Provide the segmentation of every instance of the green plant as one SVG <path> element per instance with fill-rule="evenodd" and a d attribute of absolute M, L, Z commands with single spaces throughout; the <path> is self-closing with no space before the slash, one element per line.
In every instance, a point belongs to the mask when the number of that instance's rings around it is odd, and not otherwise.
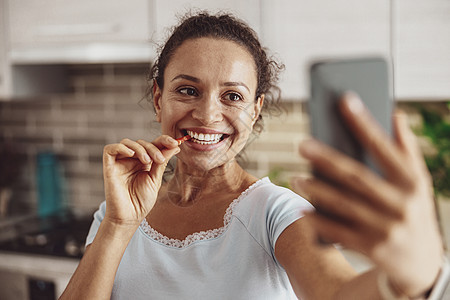
<path fill-rule="evenodd" d="M 425 156 L 425 160 L 428 168 L 433 178 L 433 182 L 435 193 L 450 197 L 450 122 L 443 116 L 449 115 L 450 107 L 450 103 L 448 101 L 444 110 L 437 110 L 428 108 L 423 105 L 418 106 L 418 109 L 423 119 L 423 125 L 420 134 L 426 136 L 432 144 L 436 151 L 435 154 Z"/>
<path fill-rule="evenodd" d="M 277 185 L 282 186 L 288 188 L 290 188 L 290 184 L 289 183 L 284 177 L 285 170 L 281 167 L 274 167 L 276 168 L 272 168 L 267 175 L 271 181 L 272 182 Z"/>

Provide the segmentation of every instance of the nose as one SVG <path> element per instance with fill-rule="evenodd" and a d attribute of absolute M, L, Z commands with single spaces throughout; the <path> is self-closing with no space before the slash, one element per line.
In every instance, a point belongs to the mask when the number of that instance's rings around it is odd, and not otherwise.
<path fill-rule="evenodd" d="M 192 115 L 193 118 L 199 121 L 204 125 L 213 124 L 222 120 L 222 104 L 219 98 L 212 94 L 205 94 L 200 100 L 194 104 L 195 106 Z"/>

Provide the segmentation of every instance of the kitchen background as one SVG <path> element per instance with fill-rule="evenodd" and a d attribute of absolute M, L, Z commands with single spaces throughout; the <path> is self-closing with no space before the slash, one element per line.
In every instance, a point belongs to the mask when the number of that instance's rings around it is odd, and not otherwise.
<path fill-rule="evenodd" d="M 276 1 L 264 0 L 240 1 L 167 1 L 147 0 L 117 1 L 53 1 L 0 0 L 0 137 L 0 232 L 0 243 L 6 241 L 19 232 L 17 224 L 40 224 L 33 216 L 46 214 L 43 197 L 53 197 L 77 219 L 88 219 L 104 199 L 102 176 L 102 151 L 105 144 L 117 142 L 124 138 L 152 140 L 160 131 L 151 107 L 145 98 L 148 70 L 156 51 L 155 43 L 163 41 L 169 27 L 177 22 L 175 17 L 193 7 L 216 11 L 220 9 L 231 10 L 251 24 L 274 55 L 287 66 L 281 79 L 282 101 L 281 111 L 265 117 L 265 131 L 250 144 L 244 157 L 246 169 L 260 177 L 268 175 L 276 182 L 286 185 L 293 174 L 308 176 L 308 166 L 297 153 L 298 144 L 309 135 L 307 66 L 318 57 L 340 57 L 374 55 L 385 57 L 393 61 L 394 93 L 398 106 L 407 112 L 434 174 L 440 201 L 443 228 L 450 228 L 450 200 L 441 200 L 450 195 L 449 171 L 450 73 L 450 2 L 443 0 L 426 2 L 417 0 L 367 1 Z M 33 254 L 17 255 L 10 243 L 0 254 L 0 284 L 0 299 L 28 299 L 34 293 L 54 297 L 61 293 L 82 252 L 75 250 L 65 258 Z M 62 187 L 62 194 L 43 191 L 42 172 L 52 163 L 58 176 L 52 184 Z M 16 238 L 15 246 L 22 243 Z"/>

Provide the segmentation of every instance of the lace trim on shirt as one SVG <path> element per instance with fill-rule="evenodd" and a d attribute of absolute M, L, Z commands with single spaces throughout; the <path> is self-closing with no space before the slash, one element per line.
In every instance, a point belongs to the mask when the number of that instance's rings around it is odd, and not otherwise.
<path fill-rule="evenodd" d="M 205 231 L 196 232 L 187 236 L 184 240 L 174 239 L 163 235 L 150 226 L 145 218 L 140 225 L 140 226 L 147 235 L 154 240 L 162 244 L 170 247 L 179 248 L 183 248 L 188 246 L 197 241 L 206 240 L 216 238 L 226 231 L 231 221 L 234 208 L 237 206 L 241 199 L 245 197 L 250 191 L 267 180 L 267 178 L 262 178 L 255 182 L 239 195 L 239 197 L 232 201 L 228 207 L 224 216 L 224 226 L 222 227 Z"/>

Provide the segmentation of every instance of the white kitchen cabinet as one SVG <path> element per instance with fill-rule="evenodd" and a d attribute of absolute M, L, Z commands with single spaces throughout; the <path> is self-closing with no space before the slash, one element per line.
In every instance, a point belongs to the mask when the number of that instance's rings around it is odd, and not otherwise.
<path fill-rule="evenodd" d="M 207 0 L 171 0 L 169 1 L 154 1 L 154 13 L 156 33 L 155 39 L 162 43 L 166 37 L 167 39 L 170 28 L 178 23 L 178 17 L 181 17 L 189 11 L 195 12 L 199 10 L 207 10 L 212 13 L 215 13 L 220 11 L 231 12 L 248 23 L 258 34 L 261 30 L 261 15 L 260 0 L 248 0 L 244 1 L 238 0 L 217 0 L 213 1 Z"/>
<path fill-rule="evenodd" d="M 10 92 L 11 88 L 11 70 L 7 58 L 7 52 L 9 47 L 8 42 L 7 35 L 7 22 L 5 10 L 6 6 L 4 0 L 0 0 L 0 101 L 8 96 Z"/>
<path fill-rule="evenodd" d="M 262 0 L 262 36 L 264 44 L 285 64 L 286 69 L 282 75 L 280 84 L 283 98 L 291 100 L 305 100 L 309 94 L 308 69 L 312 59 L 354 56 L 381 56 L 389 58 L 390 54 L 390 0 L 372 0 L 368 1 L 352 0 L 317 0 L 313 1 L 305 0 L 292 1 L 288 0 Z"/>
<path fill-rule="evenodd" d="M 152 0 L 98 0 L 94 1 L 86 0 L 71 1 L 63 0 L 42 0 L 38 1 L 26 0 L 6 0 L 8 5 L 10 43 L 11 47 L 10 56 L 12 63 L 31 63 L 88 62 L 144 60 L 150 58 L 151 46 L 149 42 L 153 29 L 153 21 L 151 17 Z"/>
<path fill-rule="evenodd" d="M 400 99 L 411 100 L 450 100 L 450 1 L 444 0 L 423 1 L 419 0 L 394 0 L 393 5 L 393 31 L 394 49 L 393 53 L 395 65 L 395 96 Z"/>
<path fill-rule="evenodd" d="M 0 59 L 0 101 L 7 99 L 11 92 L 11 71 L 10 67 L 6 62 L 6 60 L 2 59 Z"/>

